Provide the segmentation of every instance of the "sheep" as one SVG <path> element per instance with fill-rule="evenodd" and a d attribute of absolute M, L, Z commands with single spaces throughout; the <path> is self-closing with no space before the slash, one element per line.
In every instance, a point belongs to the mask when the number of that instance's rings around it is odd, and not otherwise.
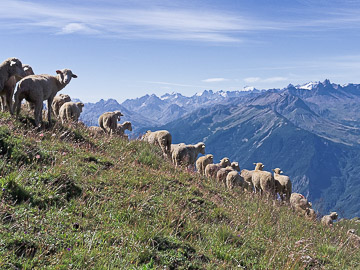
<path fill-rule="evenodd" d="M 231 165 L 224 168 L 219 169 L 219 170 L 216 175 L 216 179 L 220 182 L 224 184 L 226 184 L 226 178 L 229 172 L 230 173 L 232 171 L 240 171 L 240 169 L 238 163 L 239 162 L 232 162 Z"/>
<path fill-rule="evenodd" d="M 212 164 L 213 162 L 213 155 L 211 154 L 207 154 L 209 155 L 202 156 L 198 158 L 196 162 L 196 166 L 197 170 L 200 175 L 205 175 L 205 168 L 208 164 Z"/>
<path fill-rule="evenodd" d="M 333 224 L 333 220 L 335 220 L 339 217 L 338 216 L 337 212 L 331 212 L 330 215 L 326 215 L 322 217 L 321 222 L 323 225 L 328 226 L 332 226 Z"/>
<path fill-rule="evenodd" d="M 104 130 L 100 127 L 96 126 L 91 126 L 88 128 L 91 135 L 96 136 L 103 135 L 105 134 Z"/>
<path fill-rule="evenodd" d="M 354 247 L 359 248 L 360 246 L 360 236 L 356 235 L 355 233 L 355 229 L 349 229 L 347 232 L 347 234 L 349 238 L 348 238 L 351 243 L 352 243 Z"/>
<path fill-rule="evenodd" d="M 167 130 L 161 130 L 153 132 L 149 130 L 142 136 L 141 140 L 145 141 L 151 144 L 159 145 L 164 155 L 165 156 L 170 157 L 171 149 L 172 136 L 171 135 Z"/>
<path fill-rule="evenodd" d="M 235 170 L 236 171 L 231 171 L 227 174 L 226 179 L 226 180 L 225 184 L 228 189 L 232 189 L 237 186 L 240 187 L 244 188 L 245 187 L 245 183 L 243 177 L 240 176 L 239 172 Z"/>
<path fill-rule="evenodd" d="M 69 122 L 78 122 L 79 116 L 80 118 L 80 114 L 82 111 L 83 106 L 84 108 L 84 104 L 81 102 L 65 102 L 60 108 L 59 113 L 59 117 L 61 120 L 63 124 L 68 121 Z"/>
<path fill-rule="evenodd" d="M 12 101 L 13 96 L 16 85 L 16 84 L 20 79 L 21 81 L 21 77 L 14 75 L 13 75 L 6 81 L 4 87 L 0 92 L 1 99 L 2 103 L 2 109 L 4 112 L 6 108 L 10 111 L 11 114 L 13 114 Z M 28 65 L 22 65 L 22 67 L 25 73 L 25 77 L 30 75 L 34 75 L 33 69 Z M 6 103 L 6 107 L 5 106 Z"/>
<path fill-rule="evenodd" d="M 307 220 L 315 221 L 317 217 L 316 213 L 314 209 L 310 208 L 307 208 L 305 214 L 305 218 L 309 219 Z M 310 202 L 310 206 L 311 208 L 311 203 Z"/>
<path fill-rule="evenodd" d="M 253 170 L 242 169 L 240 175 L 244 181 L 244 188 L 250 192 L 254 191 L 253 190 L 252 178 Z"/>
<path fill-rule="evenodd" d="M 72 78 L 77 78 L 77 75 L 73 74 L 70 69 L 56 70 L 57 75 L 55 76 L 45 74 L 41 75 L 31 75 L 23 79 L 19 82 L 15 96 L 14 110 L 17 116 L 19 115 L 21 107 L 21 101 L 25 98 L 29 102 L 35 105 L 34 114 L 35 121 L 35 125 L 37 128 L 42 118 L 43 101 L 47 99 L 48 115 L 48 122 L 51 127 L 51 108 L 52 102 L 57 92 L 61 90 L 70 82 Z"/>
<path fill-rule="evenodd" d="M 289 177 L 285 175 L 281 175 L 279 174 L 283 173 L 280 168 L 275 168 L 274 170 L 273 168 L 275 183 L 275 187 L 276 191 L 274 192 L 278 193 L 282 201 L 287 200 L 285 201 L 289 202 L 291 193 L 292 193 L 292 185 L 291 181 Z"/>
<path fill-rule="evenodd" d="M 255 169 L 252 173 L 252 178 L 251 180 L 254 187 L 255 193 L 260 192 L 260 194 L 266 193 L 270 196 L 275 196 L 275 181 L 273 176 L 270 172 L 264 171 L 261 170 L 265 167 L 262 163 L 253 163 L 256 165 Z"/>
<path fill-rule="evenodd" d="M 130 121 L 126 121 L 122 124 L 117 124 L 117 127 L 115 133 L 120 136 L 123 137 L 128 137 L 125 134 L 125 130 L 133 131 L 132 130 L 132 125 Z"/>
<path fill-rule="evenodd" d="M 306 216 L 309 211 L 310 213 L 309 209 L 311 209 L 312 205 L 302 194 L 296 193 L 292 193 L 290 197 L 290 204 L 292 209 L 295 210 L 298 214 L 302 216 Z"/>
<path fill-rule="evenodd" d="M 172 154 L 172 160 L 175 165 L 178 166 L 182 164 L 186 166 L 193 166 L 196 161 L 197 157 L 199 153 L 204 154 L 205 154 L 205 144 L 202 142 L 200 142 L 195 145 L 189 145 L 181 146 L 174 150 Z"/>
<path fill-rule="evenodd" d="M 225 157 L 221 160 L 220 159 L 220 163 L 214 164 L 208 164 L 205 168 L 205 175 L 206 177 L 210 177 L 215 178 L 218 171 L 219 170 L 222 168 L 224 168 L 231 165 L 229 158 Z"/>
<path fill-rule="evenodd" d="M 121 116 L 123 116 L 123 114 L 119 111 L 116 111 L 112 112 L 106 112 L 100 115 L 99 119 L 98 120 L 99 125 L 104 131 L 106 133 L 111 135 L 115 133 L 116 131 L 117 126 L 117 122 L 120 121 Z"/>
<path fill-rule="evenodd" d="M 26 76 L 26 74 L 23 68 L 23 66 L 20 60 L 16 58 L 9 58 L 0 64 L 0 92 L 2 93 L 3 90 L 5 86 L 5 83 L 13 76 L 21 77 L 21 78 Z"/>
<path fill-rule="evenodd" d="M 56 117 L 58 118 L 59 116 L 59 111 L 62 105 L 66 102 L 70 102 L 71 100 L 70 96 L 65 94 L 60 94 L 56 96 L 55 96 L 52 103 L 52 109 L 55 116 Z"/>

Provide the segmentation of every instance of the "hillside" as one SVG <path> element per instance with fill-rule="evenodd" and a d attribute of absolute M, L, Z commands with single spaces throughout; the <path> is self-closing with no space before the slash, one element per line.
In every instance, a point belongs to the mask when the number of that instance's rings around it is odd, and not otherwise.
<path fill-rule="evenodd" d="M 163 159 L 159 149 L 139 141 L 128 142 L 117 138 L 91 139 L 84 127 L 68 128 L 57 124 L 51 129 L 35 131 L 27 115 L 16 122 L 8 114 L 0 113 L 0 167 L 1 171 L 0 210 L 0 269 L 7 269 L 229 269 L 360 269 L 360 254 L 347 239 L 346 231 L 349 226 L 356 228 L 359 235 L 360 229 L 355 221 L 341 221 L 331 229 L 303 219 L 294 214 L 288 206 L 265 200 L 238 190 L 229 191 L 214 181 L 173 167 L 169 162 Z M 290 126 L 284 119 L 282 124 Z"/>

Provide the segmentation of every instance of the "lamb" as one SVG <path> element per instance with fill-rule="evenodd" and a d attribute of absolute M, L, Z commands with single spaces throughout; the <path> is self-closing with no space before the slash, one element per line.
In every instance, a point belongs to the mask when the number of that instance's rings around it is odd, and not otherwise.
<path fill-rule="evenodd" d="M 274 171 L 275 186 L 275 192 L 278 193 L 282 201 L 287 200 L 285 201 L 289 202 L 292 191 L 292 185 L 291 181 L 289 177 L 285 175 L 281 175 L 279 174 L 283 173 L 280 168 L 276 168 L 272 170 Z"/>
<path fill-rule="evenodd" d="M 275 181 L 273 176 L 270 172 L 264 171 L 261 170 L 265 167 L 262 163 L 253 163 L 257 165 L 256 166 L 255 169 L 252 174 L 252 180 L 251 180 L 254 187 L 255 193 L 260 192 L 260 194 L 266 193 L 270 196 L 275 196 Z"/>
<path fill-rule="evenodd" d="M 105 134 L 104 130 L 100 127 L 96 126 L 91 126 L 88 128 L 91 135 L 96 136 L 103 135 Z"/>
<path fill-rule="evenodd" d="M 59 111 L 62 105 L 66 102 L 70 102 L 71 100 L 70 96 L 65 94 L 59 94 L 59 95 L 54 97 L 52 104 L 52 109 L 55 116 L 55 117 L 59 117 Z"/>
<path fill-rule="evenodd" d="M 292 193 L 290 197 L 290 202 L 291 208 L 295 210 L 296 212 L 302 216 L 306 216 L 310 211 L 308 210 L 311 209 L 312 205 L 302 194 L 296 193 Z"/>
<path fill-rule="evenodd" d="M 132 130 L 132 125 L 130 121 L 126 121 L 122 124 L 117 124 L 116 132 L 115 133 L 120 136 L 123 137 L 127 137 L 127 135 L 125 135 L 125 130 L 133 131 Z"/>
<path fill-rule="evenodd" d="M 171 147 L 172 137 L 170 133 L 166 130 L 155 131 L 153 132 L 149 130 L 143 136 L 140 140 L 146 141 L 151 144 L 159 145 L 162 151 L 165 156 L 170 157 Z"/>
<path fill-rule="evenodd" d="M 25 98 L 29 102 L 35 105 L 34 113 L 35 123 L 36 128 L 42 120 L 43 101 L 47 99 L 48 115 L 48 121 L 51 126 L 51 105 L 54 98 L 58 91 L 62 90 L 71 80 L 73 78 L 77 78 L 77 75 L 73 74 L 70 69 L 56 70 L 57 75 L 55 76 L 43 74 L 44 75 L 31 75 L 23 79 L 19 83 L 15 95 L 14 112 L 15 110 L 18 117 L 21 107 L 21 101 Z"/>
<path fill-rule="evenodd" d="M 229 172 L 230 173 L 232 171 L 240 171 L 240 169 L 238 163 L 239 162 L 233 162 L 232 161 L 231 166 L 227 166 L 226 168 L 222 168 L 217 172 L 216 177 L 218 181 L 224 184 L 226 184 L 226 178 Z"/>
<path fill-rule="evenodd" d="M 121 116 L 123 116 L 123 114 L 119 111 L 116 111 L 112 112 L 106 112 L 101 115 L 100 116 L 98 120 L 99 125 L 104 131 L 106 133 L 111 135 L 115 133 L 116 131 L 117 126 L 117 122 L 120 121 Z"/>
<path fill-rule="evenodd" d="M 195 145 L 189 145 L 181 146 L 174 150 L 172 154 L 172 160 L 175 165 L 178 166 L 182 164 L 186 166 L 196 166 L 193 164 L 195 164 L 197 157 L 199 153 L 204 154 L 205 154 L 205 144 L 202 142 L 200 142 Z"/>
<path fill-rule="evenodd" d="M 212 164 L 213 162 L 213 155 L 211 154 L 207 154 L 209 155 L 202 156 L 198 158 L 196 162 L 196 166 L 197 170 L 200 175 L 205 175 L 205 168 L 208 164 Z"/>
<path fill-rule="evenodd" d="M 225 157 L 221 160 L 220 159 L 220 163 L 214 164 L 208 164 L 205 168 L 205 175 L 206 177 L 210 177 L 215 178 L 218 171 L 222 168 L 224 168 L 231 165 L 229 158 Z"/>
<path fill-rule="evenodd" d="M 1 99 L 2 103 L 2 110 L 5 111 L 5 109 L 7 107 L 11 114 L 13 114 L 12 101 L 13 96 L 16 85 L 16 83 L 22 78 L 16 75 L 13 75 L 6 81 L 4 87 L 0 92 Z M 33 69 L 28 65 L 22 65 L 22 67 L 25 73 L 25 77 L 30 75 L 34 75 Z M 5 103 L 6 105 L 6 107 L 5 107 Z"/>
<path fill-rule="evenodd" d="M 26 74 L 24 70 L 23 71 L 23 66 L 20 60 L 16 58 L 9 58 L 0 64 L 0 92 L 2 92 L 5 86 L 5 83 L 13 76 L 21 77 L 21 78 L 26 76 Z"/>
<path fill-rule="evenodd" d="M 328 226 L 332 226 L 333 224 L 333 220 L 335 220 L 339 217 L 338 216 L 337 212 L 331 212 L 330 215 L 326 215 L 322 217 L 321 222 L 323 225 Z"/>
<path fill-rule="evenodd" d="M 63 124 L 66 122 L 78 122 L 79 116 L 80 118 L 80 114 L 82 111 L 83 106 L 84 108 L 84 104 L 80 102 L 74 103 L 76 102 L 65 102 L 61 107 L 59 111 L 59 116 Z"/>

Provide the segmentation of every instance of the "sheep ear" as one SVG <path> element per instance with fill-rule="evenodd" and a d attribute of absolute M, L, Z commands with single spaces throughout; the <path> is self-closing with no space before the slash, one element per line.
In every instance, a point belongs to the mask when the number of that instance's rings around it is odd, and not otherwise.
<path fill-rule="evenodd" d="M 26 71 L 30 68 L 26 67 L 22 69 L 24 70 L 25 71 Z"/>
<path fill-rule="evenodd" d="M 16 62 L 15 61 L 11 61 L 10 64 L 10 66 L 16 65 Z"/>
<path fill-rule="evenodd" d="M 77 78 L 78 76 L 74 74 L 72 74 L 72 78 Z"/>
<path fill-rule="evenodd" d="M 252 163 L 255 165 L 257 165 L 257 163 Z"/>
<path fill-rule="evenodd" d="M 57 75 L 58 74 L 62 74 L 63 73 L 59 70 L 56 70 Z"/>
<path fill-rule="evenodd" d="M 202 148 L 205 148 L 205 145 L 202 145 Z"/>
<path fill-rule="evenodd" d="M 283 171 L 280 171 L 280 173 L 283 173 Z"/>
<path fill-rule="evenodd" d="M 272 169 L 273 172 L 275 172 L 275 169 Z"/>

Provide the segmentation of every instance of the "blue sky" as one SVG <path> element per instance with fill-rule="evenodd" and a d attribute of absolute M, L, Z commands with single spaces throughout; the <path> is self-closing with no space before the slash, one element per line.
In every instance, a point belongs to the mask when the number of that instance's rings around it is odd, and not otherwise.
<path fill-rule="evenodd" d="M 55 74 L 56 69 L 69 68 L 78 76 L 62 91 L 81 100 L 93 102 L 102 99 L 114 98 L 121 102 L 126 99 L 154 93 L 158 95 L 175 91 L 189 96 L 206 89 L 219 90 L 241 90 L 246 86 L 253 86 L 260 89 L 281 88 L 290 84 L 303 84 L 310 81 L 322 81 L 327 78 L 336 83 L 360 83 L 360 1 L 341 0 L 206 0 L 162 0 L 108 0 L 100 1 L 90 0 L 64 1 L 36 0 L 0 0 L 0 32 L 2 36 L 0 46 L 2 60 L 14 56 L 31 65 L 37 74 Z"/>

